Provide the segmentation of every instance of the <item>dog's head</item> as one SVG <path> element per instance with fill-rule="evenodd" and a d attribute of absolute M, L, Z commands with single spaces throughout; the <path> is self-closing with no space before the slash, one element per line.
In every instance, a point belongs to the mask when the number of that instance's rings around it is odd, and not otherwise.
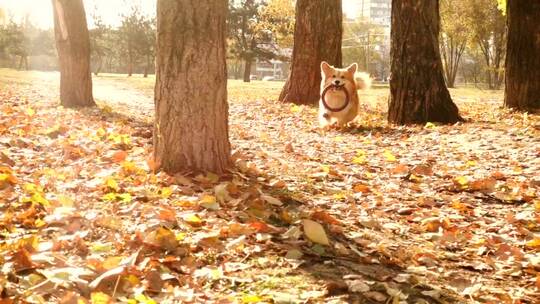
<path fill-rule="evenodd" d="M 352 64 L 348 67 L 343 69 L 335 68 L 324 61 L 321 63 L 322 83 L 322 87 L 326 87 L 330 85 L 344 86 L 348 89 L 351 89 L 355 87 L 355 83 L 354 76 L 356 72 L 357 68 L 357 63 Z"/>

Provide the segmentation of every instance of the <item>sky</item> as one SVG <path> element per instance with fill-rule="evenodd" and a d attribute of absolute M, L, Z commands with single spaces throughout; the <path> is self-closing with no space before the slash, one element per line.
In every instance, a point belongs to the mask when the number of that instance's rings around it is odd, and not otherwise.
<path fill-rule="evenodd" d="M 0 0 L 0 7 L 7 11 L 8 17 L 13 16 L 16 20 L 20 20 L 26 15 L 30 16 L 33 24 L 42 28 L 51 28 L 53 25 L 53 21 L 51 0 Z M 95 11 L 101 16 L 104 22 L 113 26 L 119 24 L 119 15 L 128 11 L 131 3 L 140 4 L 144 13 L 151 15 L 155 15 L 155 10 L 156 0 L 84 0 L 85 10 L 90 17 Z M 343 0 L 343 10 L 348 17 L 355 17 L 355 8 L 354 3 L 358 0 Z M 92 18 L 88 17 L 89 28 L 93 27 Z"/>
<path fill-rule="evenodd" d="M 53 25 L 53 16 L 51 0 L 0 0 L 0 7 L 7 11 L 8 17 L 13 16 L 16 20 L 20 20 L 24 16 L 28 14 L 34 24 L 42 28 L 51 28 Z M 156 0 L 84 0 L 85 9 L 88 16 L 90 16 L 96 12 L 100 15 L 105 23 L 113 25 L 119 25 L 119 15 L 128 12 L 131 4 L 139 4 L 142 8 L 143 12 L 150 14 L 155 15 L 155 6 Z M 88 21 L 89 27 L 93 26 L 92 18 L 88 17 Z"/>

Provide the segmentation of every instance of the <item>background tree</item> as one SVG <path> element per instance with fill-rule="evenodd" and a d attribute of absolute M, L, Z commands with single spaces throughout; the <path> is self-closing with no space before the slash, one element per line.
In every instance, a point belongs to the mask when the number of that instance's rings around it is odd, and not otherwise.
<path fill-rule="evenodd" d="M 341 0 L 316 1 L 308 0 L 296 0 L 296 16 L 294 36 L 294 44 L 291 69 L 288 79 L 278 99 L 283 102 L 290 102 L 298 104 L 317 104 L 319 97 L 321 77 L 320 65 L 321 61 L 326 61 L 330 64 L 338 67 L 342 65 L 342 55 L 341 50 L 343 30 L 342 19 L 342 7 Z"/>
<path fill-rule="evenodd" d="M 112 47 L 108 42 L 108 35 L 110 35 L 112 31 L 110 27 L 104 23 L 101 17 L 97 12 L 97 8 L 92 15 L 94 26 L 89 32 L 90 39 L 91 59 L 94 64 L 94 73 L 97 77 L 101 71 L 103 67 L 104 61 L 107 56 L 111 54 L 111 50 L 110 47 Z"/>
<path fill-rule="evenodd" d="M 129 13 L 121 16 L 121 25 L 118 30 L 122 44 L 122 51 L 127 61 L 127 70 L 128 76 L 132 76 L 135 66 L 141 61 L 143 61 L 145 78 L 147 76 L 149 71 L 152 60 L 150 58 L 154 56 L 155 34 L 155 21 L 142 13 L 140 7 L 136 4 L 132 5 Z"/>
<path fill-rule="evenodd" d="M 95 105 L 92 94 L 92 83 L 90 71 L 90 48 L 89 35 L 84 7 L 82 0 L 52 0 L 54 13 L 54 23 L 56 44 L 58 52 L 61 78 L 60 85 L 60 99 L 62 105 L 68 107 L 91 106 Z"/>
<path fill-rule="evenodd" d="M 471 33 L 473 42 L 478 46 L 483 56 L 485 64 L 487 80 L 489 89 L 499 89 L 503 83 L 504 77 L 503 63 L 505 59 L 506 49 L 506 20 L 501 10 L 499 9 L 497 1 L 493 0 L 469 0 L 463 12 L 468 20 L 469 30 Z"/>
<path fill-rule="evenodd" d="M 196 1 L 182 0 L 173 1 L 167 0 L 158 0 L 157 31 L 157 75 L 155 93 L 156 118 L 154 132 L 154 149 L 155 162 L 168 173 L 175 173 L 181 171 L 209 171 L 222 174 L 230 164 L 230 145 L 228 137 L 228 115 L 226 61 L 226 30 L 227 0 L 200 0 Z"/>
<path fill-rule="evenodd" d="M 256 59 L 267 60 L 275 58 L 276 52 L 275 46 L 272 42 L 272 31 L 261 26 L 261 19 L 260 12 L 266 4 L 266 1 L 246 0 L 239 1 L 231 0 L 229 3 L 229 9 L 228 26 L 231 44 L 229 46 L 233 54 L 244 61 L 244 73 L 243 78 L 244 82 L 250 82 L 250 78 L 252 65 Z"/>
<path fill-rule="evenodd" d="M 463 54 L 466 49 L 469 38 L 469 21 L 465 12 L 469 1 L 463 0 L 441 0 L 440 4 L 441 14 L 441 25 L 440 46 L 444 70 L 444 74 L 447 86 L 451 88 L 455 87 L 455 83 L 459 67 Z"/>
<path fill-rule="evenodd" d="M 391 60 L 390 101 L 388 119 L 391 123 L 402 124 L 424 124 L 428 122 L 454 123 L 461 120 L 457 107 L 453 102 L 445 83 L 442 68 L 442 63 L 439 48 L 439 1 L 427 0 L 392 0 Z"/>
<path fill-rule="evenodd" d="M 28 71 L 28 61 L 30 42 L 24 23 L 19 24 L 12 20 L 2 27 L 0 34 L 0 52 L 6 57 L 11 58 L 11 66 L 20 70 L 24 67 Z"/>
<path fill-rule="evenodd" d="M 343 47 L 342 45 L 343 63 L 345 67 L 353 63 L 358 63 L 361 70 L 369 72 L 373 78 L 383 80 L 388 76 L 390 64 L 389 49 L 389 38 L 382 26 L 372 23 L 365 19 L 360 18 L 350 22 L 344 22 Z"/>
<path fill-rule="evenodd" d="M 280 49 L 293 48 L 293 40 L 295 20 L 295 8 L 292 0 L 270 0 L 260 9 L 260 21 L 258 24 L 258 30 L 268 29 L 272 34 L 272 40 Z"/>
<path fill-rule="evenodd" d="M 533 1 L 508 0 L 507 10 L 508 24 L 508 52 L 506 58 L 506 77 L 505 106 L 508 107 L 526 111 L 536 110 L 540 109 L 540 1 Z"/>

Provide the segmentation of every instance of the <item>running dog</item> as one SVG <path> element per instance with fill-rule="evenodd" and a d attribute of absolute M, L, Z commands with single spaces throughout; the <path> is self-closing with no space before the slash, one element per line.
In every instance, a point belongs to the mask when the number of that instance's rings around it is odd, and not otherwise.
<path fill-rule="evenodd" d="M 368 73 L 357 72 L 357 64 L 355 63 L 346 68 L 342 69 L 336 68 L 323 61 L 321 64 L 322 79 L 321 84 L 321 97 L 319 103 L 319 122 L 321 127 L 336 125 L 341 128 L 351 121 L 355 119 L 358 114 L 359 108 L 359 101 L 358 90 L 363 90 L 368 89 L 371 85 L 371 79 Z"/>

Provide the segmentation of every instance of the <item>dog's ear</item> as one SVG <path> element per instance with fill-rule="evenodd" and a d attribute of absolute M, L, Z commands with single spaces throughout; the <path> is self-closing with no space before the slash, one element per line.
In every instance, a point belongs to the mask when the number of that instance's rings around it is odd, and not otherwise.
<path fill-rule="evenodd" d="M 354 63 L 350 65 L 350 66 L 346 68 L 348 72 L 354 75 L 356 73 L 358 65 L 357 67 L 357 63 Z"/>
<path fill-rule="evenodd" d="M 321 64 L 321 71 L 323 76 L 327 76 L 331 74 L 332 72 L 332 67 L 325 61 L 324 60 Z"/>

